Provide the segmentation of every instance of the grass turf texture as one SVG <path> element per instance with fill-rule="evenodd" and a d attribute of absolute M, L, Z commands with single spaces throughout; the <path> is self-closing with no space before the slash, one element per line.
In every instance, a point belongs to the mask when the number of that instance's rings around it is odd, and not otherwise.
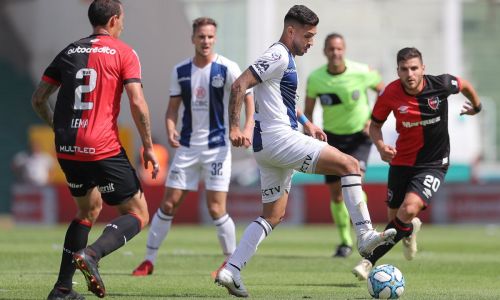
<path fill-rule="evenodd" d="M 360 258 L 356 252 L 347 259 L 335 259 L 331 257 L 336 244 L 337 234 L 331 225 L 298 227 L 279 226 L 261 245 L 256 255 L 242 273 L 243 279 L 252 299 L 370 299 L 365 282 L 358 282 L 350 272 Z M 500 299 L 500 226 L 433 226 L 425 224 L 419 235 L 419 252 L 412 262 L 404 260 L 400 243 L 378 264 L 388 263 L 397 266 L 406 278 L 406 289 L 402 299 Z M 147 230 L 142 232 L 125 246 L 100 261 L 100 269 L 107 291 L 106 299 L 200 299 L 229 297 L 225 289 L 214 284 L 209 274 L 218 267 L 223 260 L 213 226 L 174 226 L 160 251 L 153 275 L 139 278 L 130 276 L 131 272 L 143 259 Z M 16 227 L 8 230 L 0 230 L 0 299 L 45 299 L 52 287 L 57 277 L 65 227 Z M 99 299 L 87 291 L 84 277 L 77 270 L 74 289 L 89 299 Z M 103 228 L 95 226 L 92 231 L 89 240 L 93 242 Z M 238 234 L 240 238 L 244 226 L 240 224 Z"/>

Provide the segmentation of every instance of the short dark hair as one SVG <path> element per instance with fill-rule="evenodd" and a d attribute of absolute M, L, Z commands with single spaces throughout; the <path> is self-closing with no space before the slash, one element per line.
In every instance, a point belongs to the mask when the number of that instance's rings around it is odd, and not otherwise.
<path fill-rule="evenodd" d="M 326 48 L 328 42 L 332 39 L 338 38 L 344 41 L 344 39 L 343 35 L 342 35 L 338 33 L 331 33 L 327 35 L 324 42 L 324 47 Z"/>
<path fill-rule="evenodd" d="M 397 56 L 397 63 L 399 66 L 399 62 L 408 60 L 412 58 L 419 58 L 421 62 L 423 62 L 422 55 L 420 51 L 417 48 L 413 47 L 406 47 L 398 51 Z"/>
<path fill-rule="evenodd" d="M 119 16 L 121 13 L 121 2 L 118 0 L 94 0 L 89 7 L 88 12 L 88 17 L 90 22 L 93 27 L 106 25 L 111 17 L 115 15 Z"/>
<path fill-rule="evenodd" d="M 207 25 L 212 25 L 217 28 L 217 24 L 215 20 L 211 18 L 207 17 L 200 17 L 193 20 L 192 26 L 193 34 L 194 36 L 195 32 L 199 27 Z"/>
<path fill-rule="evenodd" d="M 303 25 L 308 25 L 315 26 L 319 23 L 319 19 L 317 15 L 311 10 L 305 6 L 303 5 L 293 5 L 295 6 L 291 7 L 287 13 L 284 18 L 284 22 L 286 23 L 290 21 L 295 21 Z"/>

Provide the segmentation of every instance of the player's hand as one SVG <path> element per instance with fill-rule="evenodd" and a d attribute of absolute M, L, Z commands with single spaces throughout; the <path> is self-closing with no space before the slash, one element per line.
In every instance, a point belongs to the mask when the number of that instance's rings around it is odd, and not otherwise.
<path fill-rule="evenodd" d="M 381 159 L 386 162 L 389 162 L 396 156 L 397 152 L 395 148 L 389 145 L 385 145 L 385 143 L 382 147 L 378 148 L 378 150 L 380 154 Z"/>
<path fill-rule="evenodd" d="M 231 127 L 229 137 L 231 142 L 233 146 L 238 147 L 239 147 L 243 146 L 248 147 L 251 145 L 251 141 L 249 137 L 244 134 L 239 128 L 240 127 Z"/>
<path fill-rule="evenodd" d="M 180 146 L 179 139 L 179 135 L 176 129 L 173 130 L 168 132 L 168 141 L 171 147 L 176 148 L 177 148 Z"/>
<path fill-rule="evenodd" d="M 327 141 L 327 136 L 325 132 L 320 128 L 311 122 L 310 121 L 305 124 L 304 125 L 304 132 L 309 135 L 321 141 Z"/>
<path fill-rule="evenodd" d="M 466 101 L 463 105 L 461 110 L 460 115 L 474 115 L 478 113 L 478 112 L 480 112 L 475 109 L 470 101 Z"/>
<path fill-rule="evenodd" d="M 146 169 L 148 169 L 150 163 L 152 166 L 152 179 L 156 179 L 160 169 L 160 166 L 154 152 L 152 148 L 150 149 L 144 149 L 143 153 L 144 167 Z"/>
<path fill-rule="evenodd" d="M 253 129 L 252 127 L 250 128 L 245 128 L 243 131 L 243 135 L 246 137 L 245 142 L 243 146 L 246 148 L 250 147 L 252 144 L 251 142 L 253 138 Z"/>

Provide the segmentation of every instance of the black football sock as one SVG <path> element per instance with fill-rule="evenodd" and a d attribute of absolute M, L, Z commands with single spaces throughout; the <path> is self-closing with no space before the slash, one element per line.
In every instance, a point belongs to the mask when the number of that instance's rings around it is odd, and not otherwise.
<path fill-rule="evenodd" d="M 402 238 L 407 237 L 411 235 L 413 231 L 413 223 L 404 223 L 397 217 L 386 226 L 385 230 L 392 228 L 396 229 L 397 232 L 393 239 L 393 243 L 391 242 L 378 246 L 373 252 L 370 256 L 366 257 L 373 265 L 382 257 L 393 248 L 395 244 L 399 242 Z"/>
<path fill-rule="evenodd" d="M 78 251 L 86 247 L 88 240 L 88 236 L 92 225 L 90 222 L 77 219 L 74 219 L 70 224 L 67 230 L 63 247 L 60 269 L 57 282 L 54 287 L 72 290 L 72 279 L 76 269 L 73 263 L 73 253 Z"/>
<path fill-rule="evenodd" d="M 121 247 L 141 231 L 141 221 L 135 216 L 131 214 L 123 215 L 113 220 L 107 225 L 102 234 L 89 248 L 96 253 L 91 253 L 97 261 L 112 252 Z"/>

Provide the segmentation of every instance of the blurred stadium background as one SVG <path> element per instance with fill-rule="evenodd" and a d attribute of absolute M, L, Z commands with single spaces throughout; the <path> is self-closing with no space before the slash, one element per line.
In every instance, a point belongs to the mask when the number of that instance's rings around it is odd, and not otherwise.
<path fill-rule="evenodd" d="M 305 81 L 310 72 L 326 62 L 322 52 L 324 36 L 332 32 L 339 32 L 346 37 L 348 58 L 367 63 L 381 72 L 385 84 L 396 79 L 396 52 L 407 45 L 421 49 L 428 74 L 450 73 L 470 80 L 478 91 L 485 107 L 477 119 L 458 116 L 464 97 L 456 96 L 450 98 L 449 126 L 451 137 L 451 168 L 441 194 L 423 216 L 424 220 L 439 223 L 497 223 L 500 218 L 500 99 L 498 92 L 498 71 L 500 67 L 500 0 L 305 0 L 301 2 L 318 13 L 320 21 L 316 43 L 309 53 L 297 59 L 300 81 L 300 105 L 304 105 Z M 41 223 L 52 224 L 69 220 L 76 210 L 59 169 L 54 173 L 49 186 L 42 189 L 16 185 L 10 166 L 14 153 L 26 149 L 29 139 L 39 140 L 47 152 L 54 153 L 50 129 L 43 125 L 31 108 L 30 97 L 45 68 L 57 53 L 70 42 L 90 34 L 91 30 L 87 17 L 88 0 L 1 0 L 0 8 L 0 93 L 4 107 L 0 112 L 0 167 L 3 174 L 0 181 L 0 214 L 6 222 L 0 224 L 25 223 Z M 190 37 L 192 19 L 201 16 L 210 16 L 219 23 L 216 51 L 234 60 L 244 69 L 261 53 L 280 36 L 283 16 L 296 1 L 282 0 L 122 0 L 126 12 L 125 29 L 122 39 L 134 47 L 141 59 L 145 92 L 150 107 L 154 135 L 159 143 L 166 146 L 164 123 L 171 69 L 175 64 L 193 53 Z M 260 194 L 258 174 L 250 151 L 236 149 L 234 155 L 233 186 L 230 192 L 229 209 L 235 220 L 245 223 L 260 213 Z M 331 222 L 328 206 L 328 192 L 321 176 L 297 174 L 286 219 L 291 224 Z M 377 153 L 371 152 L 366 188 L 374 222 L 384 222 L 387 166 L 381 162 Z M 176 218 L 176 222 L 201 223 L 209 222 L 202 190 L 191 195 Z M 124 97 L 120 119 L 123 142 L 131 159 L 138 162 L 140 142 Z M 145 188 L 152 211 L 156 209 L 163 192 L 163 186 L 146 184 Z M 385 136 L 395 140 L 393 122 L 387 121 Z M 100 221 L 107 221 L 114 212 L 105 208 Z M 314 119 L 321 125 L 321 112 L 318 104 Z"/>

